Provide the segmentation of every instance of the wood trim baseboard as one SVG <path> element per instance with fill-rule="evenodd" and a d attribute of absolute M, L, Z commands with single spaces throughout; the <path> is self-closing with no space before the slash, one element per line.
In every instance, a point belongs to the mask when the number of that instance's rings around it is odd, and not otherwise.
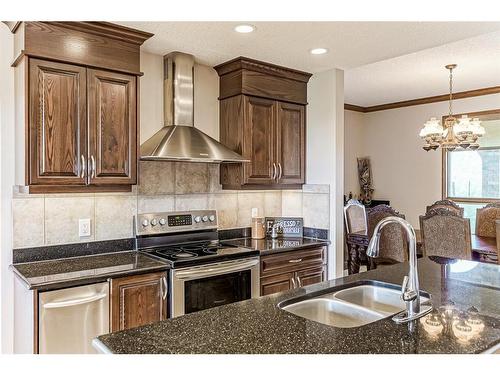
<path fill-rule="evenodd" d="M 440 95 L 396 102 L 366 107 L 345 103 L 344 105 L 344 109 L 365 113 L 411 106 L 440 102 L 449 100 L 449 94 Z M 453 94 L 453 99 L 456 100 L 472 97 L 488 95 L 500 93 L 500 86 L 494 86 L 483 88 L 459 92 Z"/>

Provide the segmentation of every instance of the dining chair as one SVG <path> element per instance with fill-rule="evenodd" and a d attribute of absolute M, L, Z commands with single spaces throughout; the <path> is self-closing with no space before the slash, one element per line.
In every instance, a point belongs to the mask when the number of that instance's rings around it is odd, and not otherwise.
<path fill-rule="evenodd" d="M 425 256 L 438 256 L 448 258 L 464 259 L 469 260 L 472 258 L 472 253 L 470 223 L 470 219 L 461 217 L 458 213 L 445 208 L 436 208 L 419 217 L 423 251 Z"/>
<path fill-rule="evenodd" d="M 359 201 L 354 199 L 350 199 L 344 208 L 344 214 L 345 220 L 346 230 L 348 234 L 352 233 L 367 234 L 367 225 L 366 210 L 364 205 Z"/>
<path fill-rule="evenodd" d="M 396 223 L 392 223 L 385 226 L 381 233 L 379 244 L 379 258 L 370 258 L 375 265 L 386 264 L 391 264 L 408 261 L 408 247 L 406 234 L 401 226 Z M 383 219 L 390 216 L 395 216 L 405 219 L 405 215 L 401 214 L 388 205 L 379 205 L 372 208 L 368 209 L 367 213 L 368 231 L 368 237 L 371 238 L 373 234 L 376 225 Z"/>
<path fill-rule="evenodd" d="M 440 200 L 435 202 L 431 205 L 426 207 L 426 213 L 434 209 L 441 208 L 447 209 L 454 212 L 458 213 L 462 218 L 464 214 L 464 208 L 459 206 L 459 205 L 452 201 L 453 200 L 443 199 L 445 200 Z"/>
<path fill-rule="evenodd" d="M 490 203 L 482 208 L 478 208 L 476 212 L 476 235 L 484 237 L 496 238 L 496 227 L 495 220 L 500 219 L 500 203 Z"/>

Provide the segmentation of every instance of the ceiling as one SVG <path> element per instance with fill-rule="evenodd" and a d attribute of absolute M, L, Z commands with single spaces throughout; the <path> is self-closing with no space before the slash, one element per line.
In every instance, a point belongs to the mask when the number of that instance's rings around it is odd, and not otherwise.
<path fill-rule="evenodd" d="M 213 66 L 238 56 L 244 56 L 314 73 L 337 67 L 345 70 L 345 103 L 368 106 L 428 96 L 444 94 L 448 89 L 448 76 L 443 66 L 449 63 L 459 64 L 455 74 L 455 86 L 457 91 L 500 85 L 500 22 L 249 22 L 257 28 L 253 33 L 245 34 L 235 33 L 232 28 L 240 22 L 119 22 L 123 25 L 154 33 L 153 37 L 145 42 L 142 49 L 157 54 L 164 54 L 177 50 L 195 55 L 198 63 Z M 326 47 L 330 51 L 324 55 L 310 55 L 309 50 L 317 47 Z"/>
<path fill-rule="evenodd" d="M 345 102 L 362 106 L 369 106 L 444 94 L 449 91 L 449 73 L 443 66 L 453 63 L 458 65 L 453 72 L 453 84 L 455 92 L 464 91 L 500 85 L 500 32 L 494 32 L 441 46 L 385 60 L 351 69 L 345 70 Z"/>
<path fill-rule="evenodd" d="M 198 62 L 207 65 L 215 65 L 238 56 L 244 56 L 314 73 L 336 67 L 344 69 L 356 67 L 493 31 L 500 31 L 500 23 L 476 22 L 297 22 L 250 22 L 257 28 L 253 33 L 245 34 L 235 33 L 233 29 L 237 22 L 119 22 L 124 25 L 156 34 L 144 44 L 143 49 L 151 53 L 164 54 L 175 50 L 194 54 Z M 315 56 L 310 54 L 309 49 L 323 47 L 330 49 L 328 54 Z"/>

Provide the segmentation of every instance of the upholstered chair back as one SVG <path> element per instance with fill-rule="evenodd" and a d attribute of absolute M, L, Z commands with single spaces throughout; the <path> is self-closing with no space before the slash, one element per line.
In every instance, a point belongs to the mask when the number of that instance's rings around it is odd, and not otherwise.
<path fill-rule="evenodd" d="M 496 238 L 496 227 L 495 220 L 500 219 L 500 203 L 491 203 L 482 208 L 478 208 L 476 212 L 476 235 L 486 237 Z"/>
<path fill-rule="evenodd" d="M 386 260 L 390 262 L 404 262 L 408 260 L 408 243 L 406 235 L 403 228 L 398 223 L 392 223 L 386 225 L 382 230 L 379 245 L 379 259 L 373 259 L 378 263 L 382 260 Z M 376 225 L 383 219 L 390 216 L 396 216 L 404 219 L 405 216 L 396 211 L 391 207 L 387 205 L 379 205 L 367 210 L 368 233 L 370 239 L 373 234 Z"/>
<path fill-rule="evenodd" d="M 446 208 L 438 208 L 430 211 L 425 215 L 420 217 L 420 225 L 424 255 L 429 256 L 437 256 L 451 258 L 471 260 L 472 255 L 471 242 L 470 223 L 469 219 L 463 218 L 458 214 Z"/>
<path fill-rule="evenodd" d="M 344 209 L 345 221 L 347 233 L 354 233 L 367 234 L 367 224 L 366 211 L 365 206 L 358 201 L 353 199 L 350 199 Z"/>

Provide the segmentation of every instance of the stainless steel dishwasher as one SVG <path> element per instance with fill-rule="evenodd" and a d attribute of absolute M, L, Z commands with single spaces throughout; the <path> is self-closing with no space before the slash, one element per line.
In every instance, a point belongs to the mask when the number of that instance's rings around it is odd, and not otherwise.
<path fill-rule="evenodd" d="M 80 354 L 97 352 L 91 345 L 92 339 L 101 334 L 109 333 L 109 286 L 108 282 L 39 293 L 39 354 L 66 353 Z"/>

